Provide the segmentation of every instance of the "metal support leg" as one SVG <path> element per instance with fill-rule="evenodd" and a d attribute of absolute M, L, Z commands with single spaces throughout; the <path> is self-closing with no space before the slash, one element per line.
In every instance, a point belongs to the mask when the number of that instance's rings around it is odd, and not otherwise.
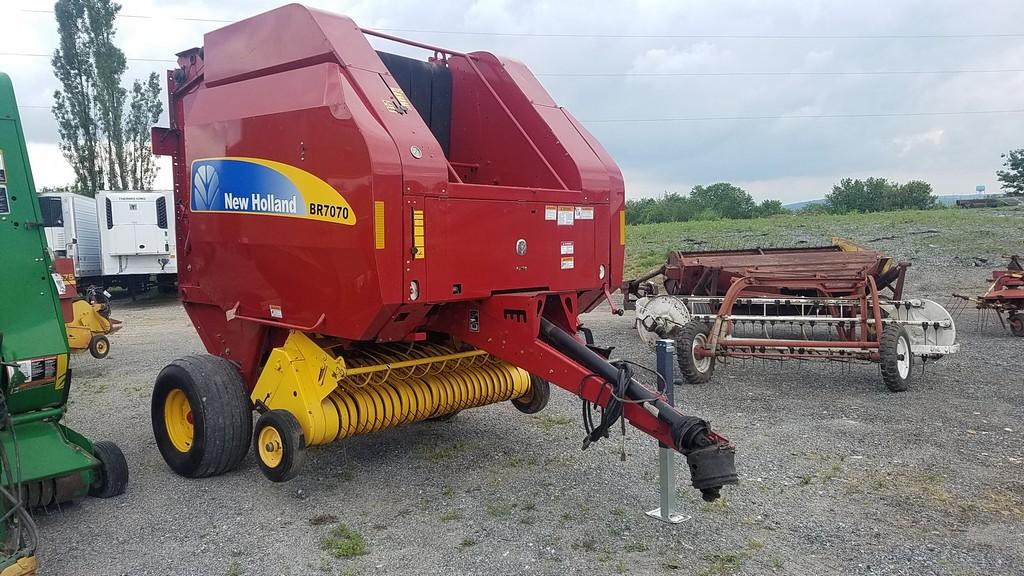
<path fill-rule="evenodd" d="M 692 518 L 675 512 L 675 492 L 676 488 L 675 477 L 674 457 L 675 451 L 659 442 L 659 467 L 660 507 L 645 513 L 647 515 L 667 523 L 676 524 Z M 675 364 L 675 342 L 670 339 L 661 339 L 656 342 L 656 353 L 657 371 L 660 377 L 657 385 L 660 392 L 664 393 L 667 402 L 670 406 L 674 406 L 674 385 L 673 368 Z"/>

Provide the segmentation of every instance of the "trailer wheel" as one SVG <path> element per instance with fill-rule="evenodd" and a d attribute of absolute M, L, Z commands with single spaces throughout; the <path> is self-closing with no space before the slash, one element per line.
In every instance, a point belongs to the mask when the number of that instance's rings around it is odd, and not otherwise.
<path fill-rule="evenodd" d="M 1024 312 L 1016 312 L 1011 314 L 1008 322 L 1012 335 L 1018 337 L 1024 337 Z"/>
<path fill-rule="evenodd" d="M 511 402 L 518 410 L 525 414 L 534 414 L 539 412 L 545 408 L 548 403 L 550 394 L 550 385 L 548 381 L 530 374 L 531 385 L 530 392 L 520 398 L 512 399 Z"/>
<path fill-rule="evenodd" d="M 109 441 L 98 441 L 93 444 L 94 456 L 99 460 L 100 464 L 97 470 L 95 479 L 90 487 L 89 494 L 94 497 L 103 498 L 108 498 L 124 494 L 129 478 L 129 472 L 126 460 L 122 452 L 117 445 Z"/>
<path fill-rule="evenodd" d="M 896 392 L 906 391 L 911 378 L 914 361 L 909 335 L 903 327 L 898 325 L 889 325 L 883 329 L 880 344 L 880 366 L 883 380 L 890 391 Z"/>
<path fill-rule="evenodd" d="M 187 477 L 206 477 L 219 475 L 237 467 L 246 455 L 252 434 L 252 406 L 239 371 L 229 360 L 209 355 L 195 355 L 178 359 L 164 368 L 157 377 L 152 397 L 151 416 L 154 433 L 159 450 L 170 468 L 180 475 Z"/>
<path fill-rule="evenodd" d="M 704 323 L 695 320 L 688 323 L 684 326 L 676 340 L 677 363 L 682 374 L 688 383 L 694 385 L 709 382 L 714 372 L 715 362 L 715 357 L 707 357 L 697 358 L 696 349 L 700 347 L 706 347 L 709 342 L 708 337 L 710 330 Z"/>
<path fill-rule="evenodd" d="M 89 348 L 90 353 L 94 358 L 101 359 L 106 358 L 109 353 L 109 340 L 103 335 L 95 335 L 90 339 Z"/>
<path fill-rule="evenodd" d="M 305 441 L 303 431 L 295 416 L 286 410 L 271 410 L 262 414 L 257 421 L 253 437 L 254 448 L 260 468 L 266 477 L 274 482 L 283 482 L 294 478 L 298 473 L 304 460 Z"/>

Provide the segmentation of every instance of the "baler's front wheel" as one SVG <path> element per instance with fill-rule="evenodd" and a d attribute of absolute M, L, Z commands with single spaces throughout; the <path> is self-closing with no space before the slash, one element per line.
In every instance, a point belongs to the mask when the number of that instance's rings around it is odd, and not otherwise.
<path fill-rule="evenodd" d="M 548 381 L 533 375 L 530 375 L 531 386 L 529 391 L 523 396 L 511 400 L 511 403 L 520 411 L 526 414 L 534 414 L 544 409 L 549 401 L 550 393 L 550 385 Z"/>
<path fill-rule="evenodd" d="M 157 377 L 152 398 L 151 416 L 154 433 L 158 447 L 167 464 L 177 473 L 186 477 L 207 477 L 221 474 L 237 467 L 246 455 L 252 435 L 252 406 L 239 371 L 229 360 L 211 355 L 195 355 L 176 360 L 164 368 Z"/>
<path fill-rule="evenodd" d="M 305 439 L 303 431 L 297 419 L 287 410 L 271 410 L 262 414 L 257 421 L 253 441 L 260 468 L 269 479 L 275 482 L 282 482 L 292 479 L 298 474 L 304 459 Z"/>

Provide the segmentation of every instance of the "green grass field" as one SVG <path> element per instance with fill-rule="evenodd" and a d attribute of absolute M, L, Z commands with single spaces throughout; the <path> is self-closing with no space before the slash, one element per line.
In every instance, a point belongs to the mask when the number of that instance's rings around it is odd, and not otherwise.
<path fill-rule="evenodd" d="M 633 278 L 664 263 L 666 253 L 672 249 L 701 250 L 829 244 L 834 235 L 876 248 L 898 259 L 914 259 L 933 260 L 938 263 L 981 257 L 993 262 L 1008 254 L 1024 254 L 1024 208 L 1011 208 L 962 210 L 953 208 L 927 211 L 911 211 L 842 215 L 788 215 L 754 220 L 726 220 L 636 225 L 627 227 L 625 278 Z"/>

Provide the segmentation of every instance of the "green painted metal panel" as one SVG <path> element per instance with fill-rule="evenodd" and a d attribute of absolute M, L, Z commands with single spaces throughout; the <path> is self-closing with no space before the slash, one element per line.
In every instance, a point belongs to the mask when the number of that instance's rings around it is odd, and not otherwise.
<path fill-rule="evenodd" d="M 12 84 L 8 76 L 0 72 L 0 151 L 3 167 L 0 177 L 0 333 L 3 339 L 0 345 L 0 357 L 7 362 L 47 356 L 63 357 L 66 363 L 68 348 L 58 296 L 52 276 L 52 266 L 41 223 L 41 216 Z M 53 382 L 40 386 L 7 390 L 8 404 L 13 413 L 63 404 L 65 381 L 59 378 Z"/>

